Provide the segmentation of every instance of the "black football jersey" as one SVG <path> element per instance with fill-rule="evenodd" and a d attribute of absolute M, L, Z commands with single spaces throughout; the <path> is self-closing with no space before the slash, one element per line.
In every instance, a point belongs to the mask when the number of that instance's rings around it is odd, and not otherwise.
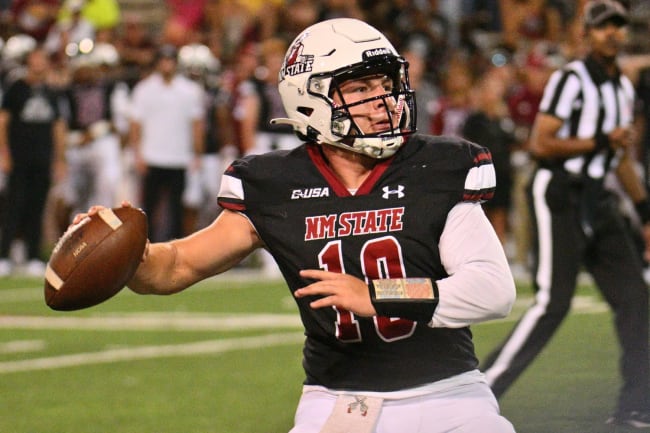
<path fill-rule="evenodd" d="M 461 139 L 425 136 L 414 134 L 392 158 L 380 161 L 354 195 L 348 191 L 329 168 L 318 145 L 306 144 L 292 150 L 249 156 L 236 161 L 226 170 L 219 202 L 224 208 L 241 212 L 247 216 L 277 262 L 292 292 L 311 283 L 298 275 L 301 269 L 319 269 L 350 274 L 362 279 L 424 277 L 436 280 L 447 276 L 440 258 L 438 243 L 450 210 L 460 201 L 483 201 L 494 193 L 494 175 L 489 150 Z M 405 319 L 384 317 L 360 318 L 347 311 L 333 308 L 312 309 L 309 305 L 313 298 L 296 299 L 305 329 L 306 338 L 303 363 L 306 374 L 306 384 L 317 384 L 333 389 L 376 391 L 393 391 L 429 383 L 476 368 L 477 362 L 469 328 L 453 329 L 432 327 Z"/>

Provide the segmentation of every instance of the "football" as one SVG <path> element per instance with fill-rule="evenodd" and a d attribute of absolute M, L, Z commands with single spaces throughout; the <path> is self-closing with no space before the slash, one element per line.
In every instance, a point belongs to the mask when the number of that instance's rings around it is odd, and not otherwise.
<path fill-rule="evenodd" d="M 131 207 L 105 208 L 73 225 L 62 235 L 53 249 L 45 272 L 44 295 L 46 304 L 54 310 L 67 311 L 83 309 L 96 305 L 107 300 L 117 294 L 134 274 L 142 258 L 147 240 L 147 218 L 142 210 Z"/>

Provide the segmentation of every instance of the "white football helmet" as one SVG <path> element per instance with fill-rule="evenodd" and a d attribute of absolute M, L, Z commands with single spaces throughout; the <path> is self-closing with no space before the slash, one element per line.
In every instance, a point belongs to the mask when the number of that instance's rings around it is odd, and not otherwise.
<path fill-rule="evenodd" d="M 307 28 L 292 43 L 286 55 L 279 77 L 279 90 L 288 119 L 273 119 L 272 123 L 284 123 L 292 125 L 296 133 L 303 139 L 325 143 L 368 155 L 380 159 L 391 157 L 404 142 L 404 136 L 416 131 L 415 104 L 415 94 L 409 85 L 408 64 L 397 52 L 384 35 L 370 25 L 356 19 L 340 18 L 321 22 Z M 339 85 L 345 81 L 378 74 L 385 75 L 393 80 L 393 89 L 386 94 L 350 104 L 336 105 L 331 97 L 336 91 L 340 95 Z M 349 107 L 381 99 L 392 125 L 388 130 L 377 133 L 364 133 L 350 116 Z"/>
<path fill-rule="evenodd" d="M 119 65 L 120 59 L 119 53 L 115 47 L 115 46 L 109 43 L 101 42 L 94 43 L 92 49 L 86 53 L 79 53 L 72 57 L 70 61 L 74 70 L 81 67 L 99 67 L 101 66 L 114 67 Z"/>
<path fill-rule="evenodd" d="M 194 43 L 182 46 L 178 53 L 178 60 L 181 70 L 189 74 L 198 75 L 204 75 L 207 73 L 213 73 L 218 71 L 220 67 L 220 62 L 218 58 L 216 58 L 208 46 Z"/>
<path fill-rule="evenodd" d="M 2 60 L 5 62 L 22 63 L 28 54 L 36 48 L 38 42 L 33 37 L 26 34 L 16 34 L 7 39 L 2 50 Z"/>
<path fill-rule="evenodd" d="M 109 43 L 104 43 L 100 42 L 96 43 L 93 49 L 90 54 L 94 57 L 96 63 L 100 65 L 104 65 L 112 67 L 119 65 L 120 59 L 119 53 L 114 45 Z"/>

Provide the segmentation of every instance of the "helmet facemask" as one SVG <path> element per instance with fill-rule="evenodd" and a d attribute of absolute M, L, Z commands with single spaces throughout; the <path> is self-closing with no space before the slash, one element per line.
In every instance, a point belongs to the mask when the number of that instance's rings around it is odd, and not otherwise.
<path fill-rule="evenodd" d="M 380 159 L 387 158 L 393 155 L 404 141 L 404 136 L 415 131 L 416 117 L 414 90 L 410 89 L 408 74 L 408 64 L 401 58 L 389 55 L 372 58 L 355 65 L 347 66 L 331 72 L 311 75 L 306 86 L 311 95 L 325 99 L 331 108 L 330 133 L 331 139 L 323 135 L 317 137 L 325 143 Z M 387 77 L 392 84 L 385 94 L 348 103 L 346 102 L 340 87 L 344 82 L 372 77 Z M 378 101 L 382 101 L 389 127 L 384 131 L 374 132 L 364 131 L 355 121 L 350 109 L 357 106 Z M 336 93 L 341 104 L 335 103 L 333 97 Z"/>

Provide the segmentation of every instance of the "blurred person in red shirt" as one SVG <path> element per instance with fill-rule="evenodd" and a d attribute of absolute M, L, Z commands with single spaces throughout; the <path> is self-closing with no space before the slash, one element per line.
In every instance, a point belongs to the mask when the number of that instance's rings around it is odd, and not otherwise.
<path fill-rule="evenodd" d="M 199 29 L 203 21 L 206 3 L 206 0 L 166 0 L 166 4 L 169 14 L 163 29 L 163 42 L 172 44 L 179 47 L 189 42 L 191 34 Z"/>
<path fill-rule="evenodd" d="M 435 104 L 431 130 L 434 135 L 445 135 L 460 136 L 465 121 L 471 110 L 471 93 L 473 78 L 467 63 L 461 60 L 457 60 L 451 62 L 443 80 L 442 87 L 442 95 Z"/>
<path fill-rule="evenodd" d="M 10 12 L 13 24 L 17 33 L 23 33 L 33 37 L 40 42 L 44 40 L 52 25 L 55 23 L 60 4 L 60 0 L 13 0 Z"/>

